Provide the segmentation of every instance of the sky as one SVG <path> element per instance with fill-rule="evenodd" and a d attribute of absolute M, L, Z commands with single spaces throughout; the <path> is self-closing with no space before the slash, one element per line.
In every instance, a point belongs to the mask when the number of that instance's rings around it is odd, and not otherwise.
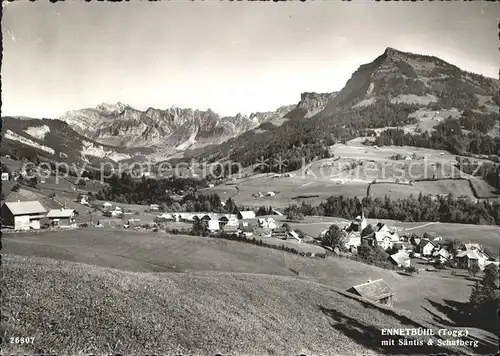
<path fill-rule="evenodd" d="M 478 2 L 380 2 L 356 1 L 256 2 L 182 1 L 110 3 L 67 0 L 53 4 L 47 1 L 30 2 L 19 0 L 5 6 L 2 22 L 3 42 L 2 85 L 2 115 L 56 118 L 71 110 L 94 107 L 103 102 L 110 103 L 122 102 L 141 110 L 151 107 L 162 109 L 174 106 L 205 110 L 209 108 L 223 115 L 275 110 L 279 106 L 298 103 L 301 92 L 330 92 L 340 90 L 359 66 L 372 61 L 390 47 L 403 51 L 436 56 L 465 70 L 497 78 L 500 58 L 497 24 L 500 19 L 500 8 L 496 3 Z"/>

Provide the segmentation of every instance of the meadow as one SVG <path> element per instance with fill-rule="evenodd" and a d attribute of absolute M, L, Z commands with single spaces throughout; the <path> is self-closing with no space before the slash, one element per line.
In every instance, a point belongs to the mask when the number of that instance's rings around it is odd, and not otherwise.
<path fill-rule="evenodd" d="M 214 355 L 218 353 L 237 355 L 283 355 L 304 354 L 380 355 L 390 353 L 405 354 L 441 352 L 471 355 L 477 350 L 439 347 L 433 346 L 388 348 L 381 345 L 381 329 L 389 327 L 398 328 L 422 327 L 437 330 L 437 326 L 402 311 L 376 305 L 327 285 L 292 277 L 240 273 L 204 272 L 174 273 L 137 273 L 49 259 L 9 255 L 4 258 L 4 266 L 11 319 L 5 324 L 6 336 L 22 334 L 33 335 L 35 343 L 21 346 L 8 344 L 2 350 L 7 353 L 40 352 L 77 355 L 105 353 L 138 354 L 165 354 Z"/>

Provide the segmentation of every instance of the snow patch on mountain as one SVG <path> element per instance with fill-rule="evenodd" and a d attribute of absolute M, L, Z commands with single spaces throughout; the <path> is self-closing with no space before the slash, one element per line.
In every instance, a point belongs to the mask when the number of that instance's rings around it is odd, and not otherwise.
<path fill-rule="evenodd" d="M 55 154 L 55 150 L 49 147 L 40 144 L 20 135 L 10 130 L 7 130 L 4 135 L 4 138 L 19 142 L 25 145 L 27 145 L 49 153 L 53 155 Z"/>
<path fill-rule="evenodd" d="M 24 132 L 31 136 L 40 140 L 42 140 L 45 138 L 46 134 L 50 132 L 50 128 L 46 125 L 41 125 L 43 126 L 35 126 L 27 128 Z"/>
<path fill-rule="evenodd" d="M 85 156 L 92 156 L 100 158 L 107 158 L 116 162 L 123 160 L 130 159 L 132 156 L 128 154 L 119 153 L 111 149 L 105 149 L 102 145 L 98 146 L 95 145 L 91 142 L 87 141 L 83 141 L 82 146 L 81 155 L 85 160 Z"/>

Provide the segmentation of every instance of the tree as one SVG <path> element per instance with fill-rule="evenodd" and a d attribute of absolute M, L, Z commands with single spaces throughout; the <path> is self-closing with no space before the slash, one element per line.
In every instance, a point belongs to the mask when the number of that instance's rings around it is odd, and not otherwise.
<path fill-rule="evenodd" d="M 473 276 L 475 279 L 476 274 L 480 271 L 478 264 L 474 263 L 468 269 L 469 274 Z"/>
<path fill-rule="evenodd" d="M 328 230 L 325 234 L 322 241 L 322 245 L 328 246 L 334 249 L 337 248 L 340 250 L 345 250 L 347 241 L 349 241 L 345 233 L 336 225 L 331 225 Z"/>
<path fill-rule="evenodd" d="M 20 189 L 20 184 L 16 183 L 12 188 L 11 190 L 14 192 L 18 192 Z"/>
<path fill-rule="evenodd" d="M 297 205 L 292 205 L 285 208 L 284 212 L 286 216 L 287 220 L 291 221 L 302 220 L 304 219 L 304 215 L 302 213 L 300 209 Z"/>

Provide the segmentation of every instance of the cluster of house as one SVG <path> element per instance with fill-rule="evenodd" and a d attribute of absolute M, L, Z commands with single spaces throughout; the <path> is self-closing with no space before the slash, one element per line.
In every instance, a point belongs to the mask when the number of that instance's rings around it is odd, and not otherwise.
<path fill-rule="evenodd" d="M 493 263 L 498 265 L 499 262 L 485 252 L 479 244 L 471 243 L 466 243 L 455 255 L 448 251 L 447 248 L 440 243 L 443 239 L 439 236 L 428 233 L 426 238 L 409 237 L 404 235 L 400 236 L 399 232 L 380 222 L 376 225 L 371 227 L 373 231 L 369 234 L 362 236 L 361 232 L 369 225 L 363 213 L 357 217 L 350 223 L 344 226 L 342 230 L 347 236 L 346 248 L 354 252 L 361 244 L 365 243 L 373 247 L 380 247 L 387 251 L 398 251 L 389 255 L 389 260 L 396 266 L 404 268 L 410 267 L 411 261 L 411 256 L 436 263 L 444 263 L 448 261 L 455 261 L 457 267 L 467 269 L 473 264 L 477 264 L 481 270 L 489 264 Z M 318 238 L 322 239 L 327 230 L 323 230 Z"/>
<path fill-rule="evenodd" d="M 260 192 L 259 192 L 251 194 L 252 197 L 260 197 L 258 198 L 267 197 L 272 197 L 276 196 L 276 192 L 272 191 L 269 191 L 264 193 Z"/>
<path fill-rule="evenodd" d="M 214 233 L 221 233 L 240 234 L 246 237 L 250 237 L 257 234 L 262 237 L 275 237 L 285 240 L 289 238 L 302 242 L 302 240 L 296 232 L 289 228 L 278 225 L 274 218 L 270 217 L 265 217 L 257 218 L 254 211 L 241 211 L 237 214 L 198 213 L 164 213 L 157 216 L 157 222 L 181 222 L 193 224 L 196 222 L 202 222 L 209 232 Z"/>
<path fill-rule="evenodd" d="M 60 209 L 51 209 L 47 211 L 39 201 L 18 201 L 16 202 L 6 202 L 1 206 L 2 224 L 2 228 L 6 228 L 16 230 L 37 230 L 47 224 L 53 227 L 58 227 L 65 228 L 76 227 L 76 212 L 72 209 L 68 209 L 64 207 Z"/>

